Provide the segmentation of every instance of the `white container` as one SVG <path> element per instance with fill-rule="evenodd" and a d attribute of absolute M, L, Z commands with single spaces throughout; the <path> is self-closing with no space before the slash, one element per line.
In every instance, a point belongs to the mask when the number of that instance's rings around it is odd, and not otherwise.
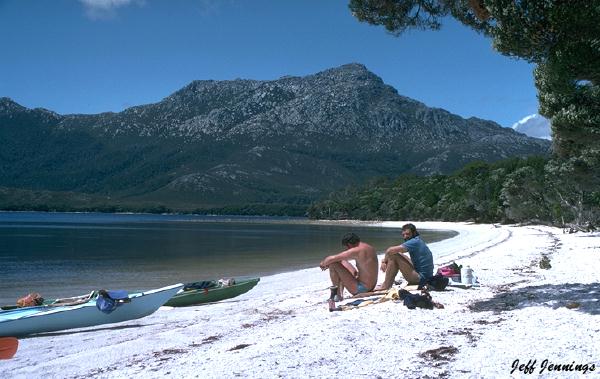
<path fill-rule="evenodd" d="M 467 265 L 461 269 L 461 283 L 464 284 L 473 284 L 474 282 L 473 270 Z"/>

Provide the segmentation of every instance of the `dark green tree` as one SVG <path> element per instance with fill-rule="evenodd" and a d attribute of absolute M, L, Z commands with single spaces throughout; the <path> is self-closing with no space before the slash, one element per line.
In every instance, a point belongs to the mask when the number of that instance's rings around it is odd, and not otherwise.
<path fill-rule="evenodd" d="M 506 217 L 508 221 L 515 221 L 519 222 L 532 220 L 537 222 L 551 220 L 553 216 L 550 207 L 545 195 L 546 191 L 544 179 L 543 166 L 539 171 L 532 166 L 526 166 L 520 168 L 508 175 L 503 184 L 500 197 L 503 202 Z"/>

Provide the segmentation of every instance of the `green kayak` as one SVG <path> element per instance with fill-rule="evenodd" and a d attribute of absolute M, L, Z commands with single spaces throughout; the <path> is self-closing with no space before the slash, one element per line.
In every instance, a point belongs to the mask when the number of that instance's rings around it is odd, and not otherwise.
<path fill-rule="evenodd" d="M 227 283 L 221 280 L 206 281 L 202 282 L 189 283 L 185 284 L 183 289 L 175 295 L 164 304 L 166 306 L 180 307 L 203 304 L 233 298 L 247 292 L 255 286 L 260 280 L 260 278 L 250 278 L 252 279 L 238 280 Z"/>

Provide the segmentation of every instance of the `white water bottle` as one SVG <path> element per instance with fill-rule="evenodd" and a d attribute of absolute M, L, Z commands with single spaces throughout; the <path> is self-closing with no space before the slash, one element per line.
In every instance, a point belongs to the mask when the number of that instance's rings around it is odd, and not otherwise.
<path fill-rule="evenodd" d="M 467 265 L 461 269 L 461 280 L 462 284 L 473 284 L 473 270 Z"/>

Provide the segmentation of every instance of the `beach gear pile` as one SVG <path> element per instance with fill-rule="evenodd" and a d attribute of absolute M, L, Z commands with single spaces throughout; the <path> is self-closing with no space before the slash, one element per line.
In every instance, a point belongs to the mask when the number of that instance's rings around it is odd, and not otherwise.
<path fill-rule="evenodd" d="M 186 283 L 184 287 L 184 291 L 194 290 L 207 289 L 219 287 L 227 287 L 232 286 L 236 284 L 235 278 L 220 278 L 222 279 L 214 280 L 202 281 L 190 283 Z"/>
<path fill-rule="evenodd" d="M 217 282 L 213 280 L 208 280 L 210 281 L 203 281 L 190 283 L 186 283 L 184 286 L 183 290 L 186 291 L 214 288 L 217 287 L 218 283 Z"/>
<path fill-rule="evenodd" d="M 31 293 L 19 299 L 18 299 L 16 303 L 17 307 L 23 307 L 38 306 L 43 304 L 44 300 L 44 298 L 38 293 Z"/>
<path fill-rule="evenodd" d="M 440 276 L 448 279 L 447 285 L 456 286 L 465 288 L 469 287 L 475 287 L 479 286 L 479 283 L 473 269 L 468 265 L 465 266 L 459 265 L 455 262 L 451 263 L 451 264 L 440 267 L 436 272 L 436 276 Z"/>
<path fill-rule="evenodd" d="M 334 308 L 330 308 L 330 311 L 343 311 L 353 309 L 388 301 L 392 301 L 395 303 L 400 303 L 411 309 L 421 308 L 431 310 L 435 308 L 444 308 L 443 304 L 433 301 L 431 296 L 427 290 L 423 289 L 418 294 L 414 294 L 405 289 L 399 289 L 392 286 L 384 295 L 354 300 L 350 302 L 340 305 Z"/>
<path fill-rule="evenodd" d="M 443 291 L 449 286 L 464 288 L 470 288 L 480 286 L 472 269 L 468 266 L 463 267 L 455 262 L 439 268 L 434 276 L 428 279 L 422 280 L 416 288 L 417 293 L 412 293 L 407 289 L 410 287 L 414 290 L 414 286 L 410 286 L 403 288 L 397 288 L 393 287 L 386 292 L 383 296 L 377 296 L 359 299 L 343 304 L 336 306 L 331 297 L 329 307 L 330 311 L 340 311 L 353 309 L 387 301 L 392 301 L 396 303 L 401 303 L 409 309 L 415 309 L 419 308 L 424 309 L 444 308 L 443 304 L 433 301 L 430 291 Z"/>

